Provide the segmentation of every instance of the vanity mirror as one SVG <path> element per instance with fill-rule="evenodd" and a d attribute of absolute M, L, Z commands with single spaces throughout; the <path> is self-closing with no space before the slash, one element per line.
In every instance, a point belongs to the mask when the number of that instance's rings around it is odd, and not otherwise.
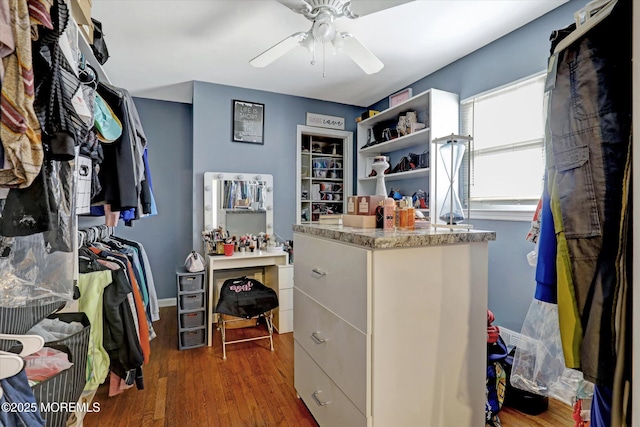
<path fill-rule="evenodd" d="M 204 230 L 208 231 L 220 227 L 231 235 L 256 234 L 263 232 L 270 234 L 273 232 L 273 175 L 243 173 L 204 172 Z"/>

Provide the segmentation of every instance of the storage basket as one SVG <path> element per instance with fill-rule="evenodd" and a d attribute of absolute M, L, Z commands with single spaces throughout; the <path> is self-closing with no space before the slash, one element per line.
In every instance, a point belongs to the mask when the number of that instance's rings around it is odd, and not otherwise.
<path fill-rule="evenodd" d="M 43 319 L 66 305 L 66 301 L 58 300 L 41 305 L 21 307 L 0 307 L 0 333 L 9 334 L 15 334 L 19 335 L 24 334 Z M 0 340 L 0 350 L 5 351 L 15 345 L 15 341 L 5 340 Z"/>
<path fill-rule="evenodd" d="M 48 316 L 49 319 L 59 319 L 67 323 L 74 322 L 80 322 L 84 327 L 81 331 L 61 340 L 45 343 L 45 346 L 66 352 L 69 356 L 69 361 L 73 363 L 72 367 L 32 387 L 36 401 L 41 409 L 51 408 L 51 412 L 41 411 L 42 416 L 46 421 L 47 427 L 64 427 L 72 413 L 60 410 L 59 403 L 76 403 L 79 399 L 86 384 L 87 376 L 87 362 L 90 328 L 90 323 L 85 313 L 58 313 Z"/>
<path fill-rule="evenodd" d="M 204 300 L 203 295 L 204 295 L 201 291 L 200 293 L 180 295 L 180 306 L 182 310 L 194 310 L 199 309 L 204 307 Z"/>
<path fill-rule="evenodd" d="M 179 276 L 179 282 L 180 292 L 191 292 L 201 290 L 203 289 L 203 274 L 195 274 L 193 275 L 189 275 Z"/>
<path fill-rule="evenodd" d="M 202 346 L 205 344 L 205 329 L 192 330 L 180 332 L 180 349 Z"/>
<path fill-rule="evenodd" d="M 204 311 L 198 311 L 200 312 L 184 313 L 180 314 L 180 328 L 187 329 L 205 326 Z"/>

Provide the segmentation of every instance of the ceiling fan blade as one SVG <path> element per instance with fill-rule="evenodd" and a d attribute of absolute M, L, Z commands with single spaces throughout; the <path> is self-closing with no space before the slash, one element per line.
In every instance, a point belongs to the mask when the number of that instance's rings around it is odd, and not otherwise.
<path fill-rule="evenodd" d="M 355 18 L 360 17 L 380 11 L 414 1 L 415 0 L 389 0 L 381 1 L 359 0 L 352 0 L 350 6 L 351 13 L 356 16 L 352 16 L 346 15 L 350 18 Z"/>
<path fill-rule="evenodd" d="M 250 65 L 257 68 L 262 68 L 270 64 L 274 61 L 287 53 L 295 47 L 299 45 L 303 38 L 304 32 L 299 32 L 293 34 L 260 54 L 249 61 Z"/>
<path fill-rule="evenodd" d="M 306 2 L 303 0 L 277 0 L 278 2 L 292 10 L 297 13 L 301 13 L 304 11 L 310 11 L 311 9 L 310 5 Z"/>
<path fill-rule="evenodd" d="M 374 54 L 357 39 L 352 35 L 348 33 L 341 33 L 344 40 L 344 44 L 342 48 L 342 52 L 346 53 L 366 74 L 374 74 L 380 71 L 385 66 Z"/>

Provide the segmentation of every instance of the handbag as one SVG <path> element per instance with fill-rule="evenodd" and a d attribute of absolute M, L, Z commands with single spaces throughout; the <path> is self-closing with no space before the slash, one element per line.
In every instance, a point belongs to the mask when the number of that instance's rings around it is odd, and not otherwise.
<path fill-rule="evenodd" d="M 204 259 L 197 251 L 192 251 L 188 256 L 185 261 L 184 265 L 185 269 L 189 272 L 196 272 L 205 271 L 205 266 Z"/>
<path fill-rule="evenodd" d="M 94 27 L 94 40 L 91 46 L 93 52 L 98 62 L 102 65 L 107 61 L 110 55 L 107 46 L 106 42 L 104 38 L 104 33 L 102 27 L 102 23 L 92 18 L 92 22 Z"/>

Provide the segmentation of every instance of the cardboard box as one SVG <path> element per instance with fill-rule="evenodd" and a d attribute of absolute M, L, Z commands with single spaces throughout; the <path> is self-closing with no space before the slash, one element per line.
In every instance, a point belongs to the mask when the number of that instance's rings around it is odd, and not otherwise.
<path fill-rule="evenodd" d="M 354 215 L 345 214 L 343 217 L 343 225 L 358 228 L 376 228 L 376 216 Z"/>
<path fill-rule="evenodd" d="M 343 221 L 342 214 L 330 214 L 326 215 L 320 215 L 318 221 L 319 224 L 332 225 L 342 225 Z"/>
<path fill-rule="evenodd" d="M 357 215 L 362 215 L 375 216 L 376 207 L 379 206 L 380 202 L 384 202 L 385 196 L 358 196 L 357 207 Z"/>
<path fill-rule="evenodd" d="M 92 0 L 70 0 L 72 15 L 77 24 L 79 29 L 83 34 L 90 44 L 93 43 L 93 23 L 91 19 Z"/>
<path fill-rule="evenodd" d="M 228 322 L 224 325 L 226 329 L 237 329 L 241 328 L 254 327 L 258 325 L 258 319 L 246 319 L 229 315 L 224 314 L 220 314 L 221 318 Z"/>
<path fill-rule="evenodd" d="M 380 113 L 380 111 L 374 110 L 367 110 L 361 114 L 361 119 L 364 120 L 374 116 Z"/>
<path fill-rule="evenodd" d="M 70 0 L 71 7 L 73 16 L 77 23 L 81 25 L 91 25 L 92 23 L 91 18 L 92 0 Z"/>
<path fill-rule="evenodd" d="M 358 214 L 357 213 L 357 207 L 356 209 L 357 204 L 358 196 L 348 196 L 347 201 L 347 214 L 354 215 Z"/>

